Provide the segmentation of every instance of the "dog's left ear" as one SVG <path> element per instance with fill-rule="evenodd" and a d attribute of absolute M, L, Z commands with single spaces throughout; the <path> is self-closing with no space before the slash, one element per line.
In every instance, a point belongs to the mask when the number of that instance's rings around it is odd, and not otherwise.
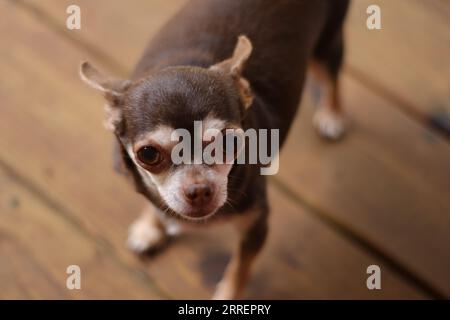
<path fill-rule="evenodd" d="M 107 76 L 103 74 L 94 67 L 88 62 L 83 62 L 80 67 L 80 75 L 81 79 L 91 87 L 102 92 L 106 98 L 116 97 L 120 97 L 123 93 L 129 86 L 132 81 L 119 79 Z"/>
<path fill-rule="evenodd" d="M 239 37 L 232 56 L 229 58 L 221 62 L 210 67 L 210 70 L 215 70 L 231 75 L 239 92 L 241 99 L 242 103 L 246 109 L 252 104 L 253 100 L 253 95 L 248 80 L 242 76 L 242 72 L 246 63 L 250 56 L 252 51 L 252 45 L 249 39 L 244 35 L 239 36 Z"/>
<path fill-rule="evenodd" d="M 122 98 L 126 89 L 131 85 L 131 81 L 119 79 L 107 76 L 103 74 L 87 62 L 81 63 L 80 74 L 81 79 L 91 87 L 103 93 L 104 96 L 107 101 L 106 108 L 105 106 L 106 116 L 105 127 L 109 130 L 117 134 L 121 133 L 123 128 L 122 123 Z"/>

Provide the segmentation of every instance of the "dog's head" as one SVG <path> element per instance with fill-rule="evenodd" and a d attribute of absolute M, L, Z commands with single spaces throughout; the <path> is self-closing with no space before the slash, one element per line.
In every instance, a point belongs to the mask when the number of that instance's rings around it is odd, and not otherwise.
<path fill-rule="evenodd" d="M 244 36 L 240 36 L 231 57 L 208 68 L 183 66 L 165 68 L 136 81 L 122 80 L 104 76 L 88 63 L 83 63 L 80 71 L 82 79 L 92 87 L 102 92 L 107 100 L 107 115 L 106 126 L 117 135 L 148 188 L 156 189 L 169 208 L 184 218 L 193 219 L 204 219 L 214 214 L 227 200 L 228 175 L 233 165 L 233 161 L 206 163 L 195 158 L 198 154 L 195 146 L 200 146 L 203 151 L 219 137 L 224 140 L 223 132 L 231 128 L 240 128 L 246 110 L 252 103 L 253 99 L 248 81 L 242 77 L 242 70 L 252 51 L 251 42 Z M 173 160 L 174 148 L 179 148 L 181 139 L 185 147 L 187 140 L 184 133 L 191 137 L 189 147 L 180 149 L 175 153 L 187 161 L 179 162 Z M 236 157 L 239 150 L 234 150 L 231 158 Z M 224 157 L 230 159 L 229 154 Z"/>

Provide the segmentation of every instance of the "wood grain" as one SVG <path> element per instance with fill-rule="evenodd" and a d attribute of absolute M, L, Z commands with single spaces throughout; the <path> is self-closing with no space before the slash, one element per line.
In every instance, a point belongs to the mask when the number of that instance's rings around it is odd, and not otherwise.
<path fill-rule="evenodd" d="M 446 295 L 450 295 L 450 255 L 444 243 L 450 243 L 450 198 L 450 149 L 446 142 L 408 118 L 385 100 L 372 93 L 346 76 L 343 80 L 344 104 L 351 121 L 350 132 L 343 142 L 335 144 L 322 141 L 315 133 L 311 123 L 313 104 L 306 102 L 290 134 L 288 143 L 281 156 L 279 177 L 295 193 L 319 210 L 327 212 L 331 219 L 338 221 L 372 243 L 431 283 Z"/>
<path fill-rule="evenodd" d="M 118 262 L 108 249 L 90 237 L 82 230 L 63 217 L 61 213 L 53 209 L 47 204 L 9 177 L 4 170 L 0 168 L 0 279 L 1 283 L 0 298 L 5 299 L 109 299 L 113 298 L 134 299 L 154 299 L 163 297 L 140 277 L 139 273 L 129 270 Z M 69 265 L 78 265 L 81 270 L 81 290 L 69 290 L 66 286 L 67 275 L 66 270 Z"/>
<path fill-rule="evenodd" d="M 359 0 L 353 1 L 346 30 L 348 37 L 346 62 L 359 75 L 387 91 L 405 105 L 400 107 L 410 108 L 412 112 L 425 117 L 439 111 L 450 112 L 450 41 L 450 6 L 441 0 L 424 1 L 420 0 Z M 382 13 L 382 30 L 367 30 L 366 25 L 366 8 L 372 4 L 379 5 Z"/>

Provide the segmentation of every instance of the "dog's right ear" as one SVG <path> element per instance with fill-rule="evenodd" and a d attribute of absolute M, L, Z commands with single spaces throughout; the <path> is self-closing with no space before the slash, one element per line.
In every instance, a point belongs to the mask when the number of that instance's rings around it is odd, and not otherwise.
<path fill-rule="evenodd" d="M 95 68 L 88 62 L 83 62 L 80 67 L 80 78 L 91 87 L 102 92 L 107 101 L 106 108 L 105 106 L 106 116 L 105 127 L 109 130 L 115 133 L 120 134 L 122 130 L 122 110 L 121 105 L 122 101 L 122 97 L 127 88 L 131 85 L 131 81 L 114 78 L 104 75 Z"/>
<path fill-rule="evenodd" d="M 251 41 L 244 35 L 240 35 L 234 49 L 234 51 L 231 57 L 210 67 L 210 70 L 215 70 L 230 75 L 233 79 L 236 86 L 239 92 L 241 100 L 245 109 L 249 108 L 253 101 L 253 94 L 248 80 L 244 78 L 242 74 L 245 65 L 249 58 L 251 54 L 253 49 Z"/>

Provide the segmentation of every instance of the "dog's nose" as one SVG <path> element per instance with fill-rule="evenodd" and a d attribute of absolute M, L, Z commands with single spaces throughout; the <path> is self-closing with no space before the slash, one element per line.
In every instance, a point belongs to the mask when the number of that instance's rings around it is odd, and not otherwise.
<path fill-rule="evenodd" d="M 212 199 L 213 191 L 213 190 L 210 185 L 201 183 L 203 184 L 194 184 L 187 186 L 184 190 L 184 195 L 187 201 L 192 205 L 198 206 L 207 204 Z"/>

